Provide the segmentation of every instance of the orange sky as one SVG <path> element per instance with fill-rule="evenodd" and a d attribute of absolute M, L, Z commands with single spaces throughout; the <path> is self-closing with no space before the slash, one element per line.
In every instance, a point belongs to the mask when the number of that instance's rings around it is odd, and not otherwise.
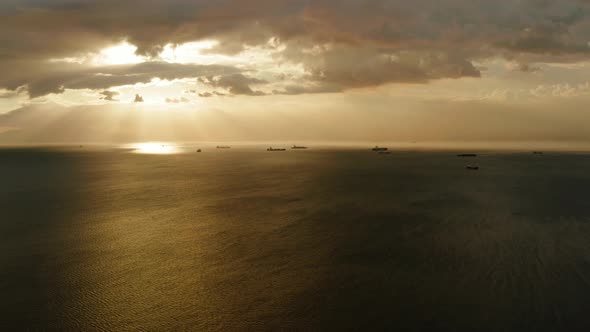
<path fill-rule="evenodd" d="M 353 1 L 256 0 L 188 1 L 103 1 L 83 0 L 30 1 L 6 0 L 0 6 L 0 142 L 101 141 L 108 142 L 165 138 L 175 140 L 266 140 L 297 139 L 337 141 L 561 141 L 584 142 L 590 139 L 583 124 L 588 122 L 586 111 L 589 99 L 590 3 L 580 0 L 567 0 L 557 3 L 535 0 L 482 0 L 412 1 L 387 0 Z"/>

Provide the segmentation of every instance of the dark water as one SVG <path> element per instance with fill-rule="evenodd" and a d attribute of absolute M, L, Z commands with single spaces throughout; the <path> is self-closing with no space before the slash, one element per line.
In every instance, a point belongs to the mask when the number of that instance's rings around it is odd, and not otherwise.
<path fill-rule="evenodd" d="M 364 151 L 289 151 L 281 153 L 247 150 L 161 155 L 136 154 L 121 150 L 0 149 L 0 330 L 274 330 L 389 329 L 413 331 L 519 331 L 590 330 L 590 154 L 485 154 L 477 159 L 481 171 L 468 171 L 463 168 L 469 161 L 444 152 L 402 152 L 381 156 Z"/>

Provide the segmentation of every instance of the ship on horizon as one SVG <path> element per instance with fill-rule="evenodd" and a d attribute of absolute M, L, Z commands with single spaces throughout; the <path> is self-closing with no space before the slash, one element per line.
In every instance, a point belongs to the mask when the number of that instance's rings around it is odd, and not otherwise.
<path fill-rule="evenodd" d="M 372 149 L 372 151 L 377 152 L 384 152 L 390 150 L 387 148 L 376 146 Z"/>
<path fill-rule="evenodd" d="M 276 148 L 270 147 L 266 150 L 272 152 L 282 151 L 286 151 L 286 149 L 284 148 Z"/>
<path fill-rule="evenodd" d="M 308 147 L 304 146 L 300 146 L 294 145 L 290 148 L 293 149 L 308 149 Z"/>

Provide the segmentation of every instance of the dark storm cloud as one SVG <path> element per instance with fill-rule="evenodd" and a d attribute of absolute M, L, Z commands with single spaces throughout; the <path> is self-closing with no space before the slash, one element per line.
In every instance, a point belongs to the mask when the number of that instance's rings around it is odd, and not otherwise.
<path fill-rule="evenodd" d="M 586 40 L 577 40 L 561 29 L 565 29 L 561 23 L 555 26 L 528 28 L 523 31 L 509 40 L 501 41 L 498 45 L 512 51 L 545 54 L 578 54 L 582 55 L 590 53 L 590 48 Z"/>
<path fill-rule="evenodd" d="M 349 47 L 338 47 L 325 51 L 319 61 L 315 60 L 313 55 L 306 57 L 305 62 L 313 80 L 325 83 L 329 86 L 352 87 L 361 87 L 377 85 L 394 82 L 424 83 L 433 79 L 443 78 L 480 77 L 480 71 L 474 67 L 472 63 L 466 60 L 459 54 L 454 54 L 450 52 L 407 52 L 389 53 L 374 49 L 359 49 Z"/>
<path fill-rule="evenodd" d="M 535 73 L 541 71 L 541 68 L 537 66 L 532 66 L 529 64 L 523 63 L 519 65 L 518 70 L 522 72 L 529 73 Z"/>
<path fill-rule="evenodd" d="M 140 103 L 144 102 L 144 100 L 142 96 L 138 94 L 136 94 L 134 100 L 135 103 Z"/>
<path fill-rule="evenodd" d="M 112 101 L 116 101 L 118 100 L 114 98 L 118 95 L 119 95 L 119 92 L 106 90 L 99 93 L 102 95 L 101 99 L 103 100 Z"/>
<path fill-rule="evenodd" d="M 208 98 L 216 96 L 220 97 L 227 96 L 227 94 L 216 91 L 210 91 L 212 92 L 206 91 L 205 92 L 199 93 L 197 93 L 198 96 L 202 98 Z"/>
<path fill-rule="evenodd" d="M 226 88 L 231 94 L 236 95 L 246 95 L 257 96 L 264 95 L 264 93 L 260 91 L 256 91 L 251 88 L 250 85 L 262 84 L 267 83 L 266 81 L 246 76 L 238 73 L 238 74 L 225 75 L 211 81 L 210 84 L 216 87 Z"/>
<path fill-rule="evenodd" d="M 189 65 L 160 62 L 147 62 L 134 65 L 121 65 L 98 67 L 87 67 L 75 64 L 62 65 L 64 64 L 54 65 L 48 64 L 43 68 L 43 72 L 39 73 L 37 77 L 22 77 L 16 76 L 12 78 L 8 77 L 0 77 L 0 84 L 6 81 L 5 85 L 16 87 L 17 86 L 27 85 L 29 94 L 32 98 L 41 96 L 51 93 L 60 93 L 67 89 L 88 89 L 101 90 L 116 86 L 129 85 L 140 83 L 147 83 L 156 78 L 168 80 L 197 77 L 203 75 L 217 75 L 237 72 L 236 68 L 214 65 Z"/>
<path fill-rule="evenodd" d="M 590 55 L 590 2 L 583 0 L 550 1 L 546 0 L 416 0 L 412 1 L 392 0 L 250 0 L 172 0 L 168 1 L 60 0 L 5 0 L 0 5 L 0 72 L 0 88 L 14 89 L 27 84 L 32 97 L 69 88 L 105 89 L 112 86 L 148 81 L 155 77 L 163 78 L 200 77 L 202 70 L 183 66 L 181 75 L 174 68 L 166 73 L 111 73 L 112 68 L 68 69 L 59 72 L 46 68 L 46 59 L 85 55 L 124 40 L 137 46 L 139 55 L 156 56 L 165 45 L 205 39 L 217 39 L 220 44 L 207 52 L 237 54 L 247 45 L 267 47 L 270 39 L 286 47 L 277 53 L 277 60 L 302 64 L 318 91 L 332 91 L 397 82 L 423 83 L 440 78 L 476 77 L 481 74 L 472 61 L 500 56 L 523 63 L 548 61 L 557 62 L 572 62 L 584 60 Z M 264 83 L 248 81 L 242 77 L 216 73 L 223 78 L 215 82 L 216 86 L 226 88 L 233 94 L 260 95 L 251 85 Z M 308 92 L 303 86 L 285 89 L 285 93 Z"/>

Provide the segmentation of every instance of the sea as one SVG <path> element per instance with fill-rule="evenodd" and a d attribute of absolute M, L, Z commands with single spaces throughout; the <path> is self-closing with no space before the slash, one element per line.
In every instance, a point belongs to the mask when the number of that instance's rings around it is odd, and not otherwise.
<path fill-rule="evenodd" d="M 590 153 L 511 151 L 393 150 L 391 154 L 378 154 L 367 148 L 328 147 L 269 152 L 262 146 L 224 148 L 149 144 L 132 146 L 0 147 L 0 331 L 272 331 L 379 330 L 406 331 L 590 331 Z M 478 152 L 475 158 L 456 157 L 465 152 Z M 466 169 L 467 164 L 479 166 L 479 170 Z"/>

